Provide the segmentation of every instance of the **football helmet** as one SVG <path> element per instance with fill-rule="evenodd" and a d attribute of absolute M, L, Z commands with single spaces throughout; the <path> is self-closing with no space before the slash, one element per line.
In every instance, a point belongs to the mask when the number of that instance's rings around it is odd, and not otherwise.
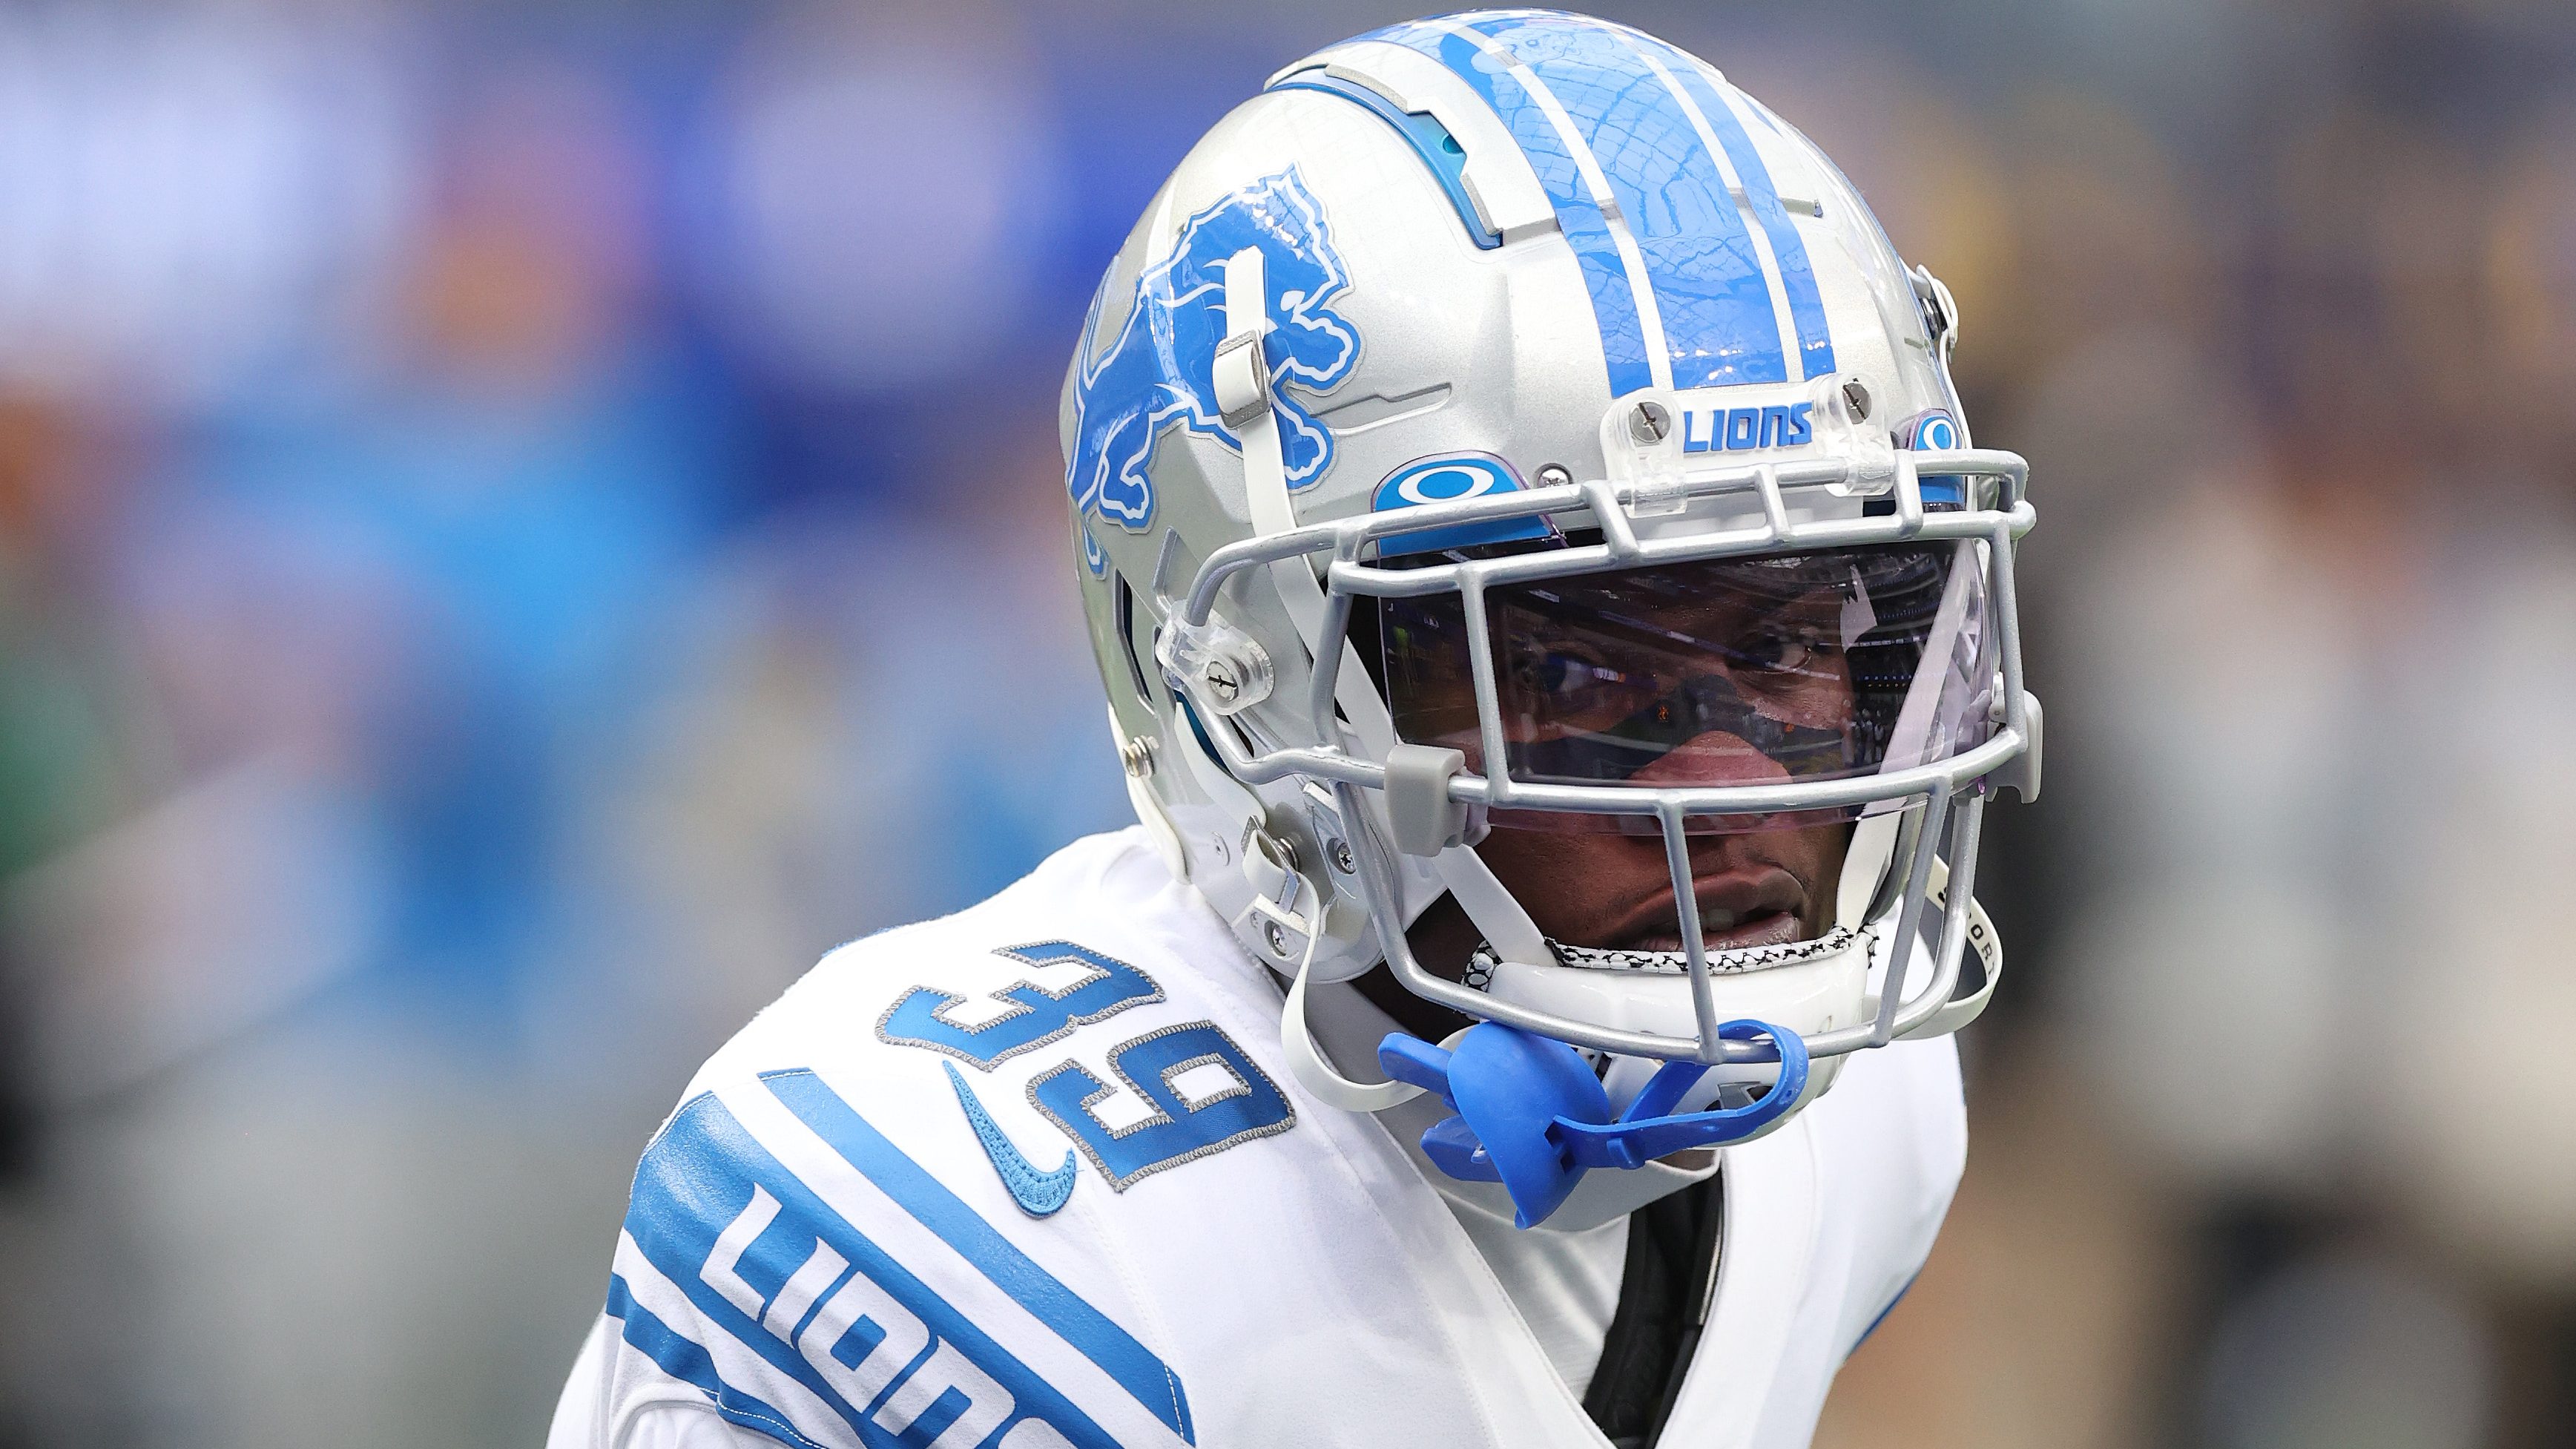
<path fill-rule="evenodd" d="M 1755 1134 L 1825 1090 L 1849 1052 L 1957 1029 L 1980 1011 L 2001 970 L 2000 945 L 1969 895 L 1989 792 L 2036 793 L 2040 707 L 2022 688 L 2012 551 L 2034 520 L 2021 457 L 1972 447 L 1948 367 L 1959 324 L 1947 289 L 1901 260 L 1855 190 L 1818 148 L 1707 64 L 1642 32 L 1576 15 L 1508 10 L 1403 23 L 1324 49 L 1284 69 L 1198 143 L 1155 197 L 1098 288 L 1062 393 L 1060 418 L 1082 595 L 1135 808 L 1169 862 L 1290 985 L 1282 1036 L 1299 1080 L 1336 1106 L 1380 1110 L 1418 1091 L 1520 1102 L 1530 1130 L 1507 1149 L 1492 1109 L 1424 1147 L 1458 1176 L 1503 1177 L 1530 1219 L 1567 1174 Z M 1475 849 L 1502 826 L 1661 835 L 1680 949 L 1614 951 L 1549 940 Z M 1829 929 L 1812 939 L 1715 950 L 1693 884 L 1694 835 L 1824 824 L 1850 831 Z M 1384 961 L 1407 990 L 1484 1022 L 1446 1047 L 1390 1038 L 1383 1082 L 1345 1075 L 1316 1052 L 1304 1022 L 1308 984 L 1353 978 Z M 1416 961 L 1406 930 L 1446 892 L 1484 936 L 1461 981 Z"/>

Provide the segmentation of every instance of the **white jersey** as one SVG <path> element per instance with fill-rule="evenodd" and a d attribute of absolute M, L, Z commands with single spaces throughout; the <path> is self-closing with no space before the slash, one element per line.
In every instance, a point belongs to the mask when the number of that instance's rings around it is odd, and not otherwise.
<path fill-rule="evenodd" d="M 981 906 L 839 948 L 711 1058 L 642 1157 L 616 1251 L 607 1302 L 561 1399 L 550 1449 L 729 1449 L 765 1443 L 970 1449 L 1444 1445 L 1523 1449 L 1606 1444 L 1469 1233 L 1386 1124 L 1313 1101 L 1289 1078 L 1276 1043 L 1281 991 L 1134 830 L 1078 841 Z M 1715 1303 L 1661 1444 L 1675 1449 L 1806 1444 L 1833 1372 L 1920 1267 L 1964 1164 L 1964 1122 L 1955 1052 L 1946 1038 L 1864 1054 L 1827 1096 L 1769 1137 L 1724 1152 L 1725 1216 Z"/>

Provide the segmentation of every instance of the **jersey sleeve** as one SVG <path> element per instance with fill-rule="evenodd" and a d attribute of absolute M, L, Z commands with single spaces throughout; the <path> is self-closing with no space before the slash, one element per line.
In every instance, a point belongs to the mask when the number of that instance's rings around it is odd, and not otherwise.
<path fill-rule="evenodd" d="M 814 1449 L 901 1445 L 945 1449 L 1088 1449 L 1189 1442 L 1189 1423 L 1176 1378 L 1119 1326 L 1057 1280 L 868 1121 L 865 1085 L 800 1070 L 770 1072 L 690 1098 L 643 1153 L 618 1241 L 604 1316 L 565 1399 L 549 1449 L 720 1449 L 769 1441 Z"/>
<path fill-rule="evenodd" d="M 619 1369 L 650 1383 L 664 1377 L 643 1364 L 620 1366 L 619 1359 L 636 1351 L 621 1338 L 622 1321 L 603 1314 L 588 1337 L 560 1398 L 547 1441 L 547 1449 L 775 1449 L 776 1439 L 734 1426 L 688 1386 L 673 1379 L 660 1386 L 674 1396 L 660 1400 L 644 1396 L 630 1403 L 612 1431 L 602 1416 L 605 1402 L 615 1388 Z"/>

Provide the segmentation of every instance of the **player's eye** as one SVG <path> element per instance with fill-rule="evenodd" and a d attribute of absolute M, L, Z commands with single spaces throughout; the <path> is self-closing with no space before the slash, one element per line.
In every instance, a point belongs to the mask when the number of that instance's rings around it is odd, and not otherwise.
<path fill-rule="evenodd" d="M 1542 690 L 1552 694 L 1572 693 L 1624 682 L 1624 675 L 1589 651 L 1574 647 L 1558 647 L 1547 649 L 1537 665 L 1537 682 Z"/>
<path fill-rule="evenodd" d="M 1773 672 L 1800 672 L 1817 663 L 1826 646 L 1818 630 L 1782 621 L 1759 629 L 1742 644 L 1738 656 L 1744 666 L 1755 670 Z"/>

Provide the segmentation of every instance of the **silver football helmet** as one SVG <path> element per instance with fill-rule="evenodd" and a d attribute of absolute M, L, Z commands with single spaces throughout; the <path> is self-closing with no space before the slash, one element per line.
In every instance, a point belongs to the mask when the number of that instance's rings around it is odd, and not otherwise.
<path fill-rule="evenodd" d="M 1959 1028 L 1982 1009 L 2002 965 L 1993 931 L 1969 897 L 1986 799 L 1996 786 L 2036 793 L 2040 707 L 2022 688 L 2012 552 L 2034 519 L 2021 457 L 1973 447 L 1948 371 L 1958 319 L 1942 284 L 1903 263 L 1851 185 L 1814 145 L 1703 62 L 1638 31 L 1578 16 L 1514 10 L 1410 22 L 1332 46 L 1288 67 L 1197 144 L 1155 198 L 1101 283 L 1062 394 L 1061 425 L 1085 605 L 1136 810 L 1171 865 L 1292 985 L 1282 1033 L 1300 1081 L 1335 1105 L 1375 1111 L 1419 1089 L 1336 1071 L 1306 1036 L 1304 990 L 1377 966 L 1429 1001 L 1591 1052 L 1615 1097 L 1673 1060 L 1707 1079 L 1658 1107 L 1709 1106 L 1814 1062 L 1789 1108 L 1824 1091 L 1849 1052 Z M 1548 939 L 1475 848 L 1503 826 L 1661 834 L 1680 950 L 1604 951 Z M 1826 822 L 1850 831 L 1829 929 L 1811 939 L 1715 950 L 1692 881 L 1693 836 Z M 1446 892 L 1485 938 L 1464 981 L 1417 962 L 1406 930 Z"/>

